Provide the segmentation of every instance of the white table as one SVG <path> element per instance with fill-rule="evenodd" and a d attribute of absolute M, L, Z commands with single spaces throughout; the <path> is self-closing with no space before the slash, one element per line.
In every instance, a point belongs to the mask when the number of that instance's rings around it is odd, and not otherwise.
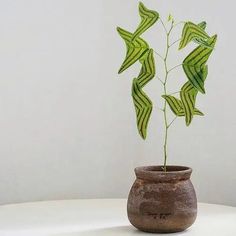
<path fill-rule="evenodd" d="M 68 236 L 113 236 L 148 235 L 150 236 L 155 234 L 144 233 L 137 230 L 129 224 L 126 214 L 126 200 L 122 199 L 104 199 L 102 200 L 70 200 L 56 201 L 38 202 L 0 206 L 0 236 Z M 173 234 L 165 234 L 165 236 L 170 235 L 175 236 L 179 235 L 190 236 L 236 236 L 236 208 L 227 206 L 199 203 L 199 210 L 198 217 L 194 225 L 184 232 Z"/>

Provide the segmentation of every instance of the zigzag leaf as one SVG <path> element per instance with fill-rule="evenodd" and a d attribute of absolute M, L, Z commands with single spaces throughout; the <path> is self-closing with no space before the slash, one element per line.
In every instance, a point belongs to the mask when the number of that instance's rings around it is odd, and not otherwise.
<path fill-rule="evenodd" d="M 180 97 L 183 104 L 183 108 L 185 116 L 186 125 L 188 126 L 191 122 L 194 115 L 198 115 L 202 116 L 204 115 L 201 111 L 196 108 L 195 109 L 195 104 L 196 98 L 198 91 L 192 84 L 189 80 L 188 82 L 185 83 L 181 89 L 180 93 Z M 202 77 L 204 82 L 205 81 L 208 73 L 208 68 L 209 67 L 205 66 L 202 72 Z"/>
<path fill-rule="evenodd" d="M 180 97 L 183 105 L 183 109 L 185 117 L 186 124 L 187 126 L 190 125 L 194 115 L 198 115 L 202 116 L 204 115 L 201 111 L 196 108 L 195 109 L 195 104 L 196 98 L 198 91 L 192 84 L 189 80 L 188 82 L 185 83 L 181 89 L 180 93 Z M 201 75 L 204 83 L 208 74 L 208 66 L 205 65 L 203 69 L 202 70 Z"/>
<path fill-rule="evenodd" d="M 169 95 L 163 95 L 161 96 L 165 99 L 173 113 L 177 116 L 184 116 L 183 105 L 181 101 L 181 100 L 178 99 L 173 96 Z"/>
<path fill-rule="evenodd" d="M 194 113 L 195 103 L 197 92 L 198 92 L 196 88 L 194 88 L 192 84 L 189 81 L 185 83 L 181 89 L 180 93 L 180 97 L 183 104 L 183 108 L 185 115 L 185 119 L 187 127 L 191 123 Z"/>
<path fill-rule="evenodd" d="M 141 71 L 137 79 L 138 83 L 141 88 L 149 82 L 155 75 L 155 63 L 153 53 L 153 49 L 149 49 L 140 60 L 140 62 L 142 65 Z"/>
<path fill-rule="evenodd" d="M 159 15 L 156 11 L 150 10 L 144 6 L 144 5 L 141 1 L 139 4 L 139 12 L 141 19 L 141 21 L 138 27 L 134 33 L 133 34 L 132 40 L 134 40 L 138 37 L 149 28 L 159 19 Z"/>
<path fill-rule="evenodd" d="M 204 43 L 210 38 L 207 33 L 203 30 L 202 25 L 204 24 L 200 23 L 201 24 L 200 26 L 195 24 L 191 22 L 186 22 L 183 28 L 181 39 L 179 46 L 179 50 L 183 48 L 190 42 L 193 40 L 198 39 L 199 44 L 200 43 Z"/>
<path fill-rule="evenodd" d="M 152 110 L 152 103 L 150 99 L 148 97 L 142 90 L 138 83 L 138 79 L 136 77 L 133 81 L 132 91 L 132 95 L 135 108 L 136 112 L 137 126 L 140 136 L 144 139 L 146 138 L 148 124 Z"/>
<path fill-rule="evenodd" d="M 215 35 L 207 41 L 207 44 L 213 48 L 206 47 L 202 45 L 199 46 L 188 55 L 183 62 L 183 68 L 186 75 L 188 79 L 196 89 L 202 93 L 205 93 L 204 84 L 205 77 L 204 79 L 205 74 L 204 74 L 207 69 L 205 65 L 210 56 L 212 52 L 217 39 L 217 36 Z"/>
<path fill-rule="evenodd" d="M 144 40 L 139 37 L 132 41 L 132 38 L 133 34 L 119 27 L 117 27 L 117 30 L 120 36 L 124 39 L 126 46 L 127 50 L 125 59 L 120 68 L 118 73 L 121 73 L 133 64 L 142 57 L 145 52 L 149 49 L 149 45 Z"/>
<path fill-rule="evenodd" d="M 175 115 L 181 117 L 185 116 L 185 113 L 182 101 L 179 99 L 173 96 L 169 95 L 163 95 L 162 97 L 166 100 L 170 108 Z M 202 116 L 204 115 L 201 111 L 196 108 L 194 108 L 193 116 L 194 115 L 198 115 Z"/>

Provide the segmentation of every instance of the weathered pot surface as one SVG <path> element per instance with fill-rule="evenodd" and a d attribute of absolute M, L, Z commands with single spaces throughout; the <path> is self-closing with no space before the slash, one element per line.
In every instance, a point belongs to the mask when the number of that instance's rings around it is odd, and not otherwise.
<path fill-rule="evenodd" d="M 193 224 L 197 215 L 197 201 L 195 191 L 190 179 L 192 168 L 181 166 L 167 166 L 167 172 L 163 171 L 161 166 L 148 166 L 144 167 L 139 167 L 135 168 L 136 179 L 130 191 L 127 206 L 128 217 L 132 225 L 141 230 L 147 232 L 155 232 L 166 233 L 183 231 Z"/>

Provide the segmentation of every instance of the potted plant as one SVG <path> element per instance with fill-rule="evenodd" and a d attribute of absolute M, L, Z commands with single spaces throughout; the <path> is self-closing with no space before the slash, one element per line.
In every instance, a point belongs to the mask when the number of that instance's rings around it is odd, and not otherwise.
<path fill-rule="evenodd" d="M 164 162 L 162 166 L 147 166 L 135 168 L 136 179 L 130 191 L 127 205 L 128 217 L 131 223 L 137 228 L 143 231 L 150 232 L 174 232 L 183 231 L 194 223 L 197 213 L 197 201 L 195 191 L 190 179 L 192 169 L 184 166 L 175 166 L 167 165 L 167 152 L 168 132 L 170 127 L 177 118 L 184 118 L 187 126 L 189 126 L 195 116 L 201 116 L 205 115 L 196 107 L 196 99 L 198 94 L 205 94 L 205 89 L 204 85 L 208 74 L 208 69 L 207 62 L 214 49 L 217 38 L 217 35 L 209 36 L 206 30 L 206 22 L 194 23 L 189 21 L 185 22 L 175 22 L 174 18 L 170 15 L 166 21 L 161 18 L 158 12 L 148 9 L 141 1 L 139 4 L 139 12 L 141 21 L 136 30 L 132 33 L 119 27 L 116 29 L 126 45 L 126 55 L 118 73 L 121 73 L 138 61 L 141 66 L 141 70 L 138 76 L 133 79 L 132 88 L 132 96 L 136 114 L 137 128 L 140 135 L 144 140 L 147 135 L 147 130 L 148 124 L 152 111 L 152 102 L 143 89 L 145 85 L 155 78 L 159 80 L 163 87 L 163 107 L 160 111 L 163 113 L 164 127 L 164 141 L 163 150 Z M 149 45 L 141 36 L 145 31 L 156 23 L 160 23 L 166 35 L 166 43 L 165 54 L 162 55 L 154 50 Z M 182 63 L 169 69 L 168 62 L 169 53 L 174 45 L 179 44 L 179 50 L 184 48 L 190 43 L 197 44 L 195 49 L 184 59 Z M 170 72 L 181 65 L 186 76 L 186 81 L 180 88 L 178 93 L 173 94 L 169 94 L 167 88 L 167 84 Z M 158 66 L 163 66 L 165 73 L 163 78 L 157 76 L 155 69 L 155 55 L 163 62 Z M 174 27 L 179 27 L 183 26 L 181 38 L 174 40 L 171 38 Z M 167 109 L 171 110 L 174 116 L 171 120 L 168 116 Z"/>

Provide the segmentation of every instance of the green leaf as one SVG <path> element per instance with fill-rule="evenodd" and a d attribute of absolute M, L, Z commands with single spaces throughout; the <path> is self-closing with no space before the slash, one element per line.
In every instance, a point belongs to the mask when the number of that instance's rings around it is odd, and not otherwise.
<path fill-rule="evenodd" d="M 141 88 L 149 82 L 155 75 L 155 63 L 153 53 L 153 49 L 149 49 L 140 60 L 140 62 L 142 65 L 142 67 L 139 75 L 137 79 L 138 83 Z"/>
<path fill-rule="evenodd" d="M 185 113 L 182 101 L 179 99 L 173 96 L 169 95 L 162 95 L 162 96 L 167 102 L 169 106 L 172 111 L 176 116 L 181 117 L 185 116 Z M 198 115 L 202 116 L 204 115 L 201 111 L 196 108 L 194 108 L 193 115 Z"/>
<path fill-rule="evenodd" d="M 163 95 L 161 96 L 165 99 L 173 113 L 177 116 L 184 116 L 183 105 L 181 101 L 181 100 L 178 99 L 173 96 L 169 95 Z"/>
<path fill-rule="evenodd" d="M 203 45 L 207 47 L 212 48 L 212 47 L 208 45 L 206 41 L 199 38 L 195 38 L 197 39 L 193 39 L 194 42 L 200 45 Z M 207 25 L 205 21 L 201 22 L 197 25 L 204 30 L 206 29 L 206 25 Z"/>
<path fill-rule="evenodd" d="M 120 36 L 124 39 L 126 46 L 126 48 L 127 50 L 125 59 L 120 68 L 118 73 L 120 74 L 121 73 L 128 68 L 143 56 L 144 53 L 149 49 L 149 45 L 144 40 L 139 37 L 132 41 L 133 34 L 119 27 L 117 27 L 117 30 Z"/>
<path fill-rule="evenodd" d="M 204 43 L 210 38 L 206 32 L 202 29 L 202 27 L 191 22 L 186 22 L 183 28 L 181 39 L 179 46 L 179 50 L 183 48 L 190 42 L 194 40 L 198 39 L 198 42 L 203 43 Z"/>
<path fill-rule="evenodd" d="M 195 107 L 196 98 L 198 91 L 193 85 L 190 81 L 189 81 L 185 83 L 181 89 L 180 93 L 180 97 L 183 105 L 183 109 L 185 116 L 186 125 L 189 126 L 192 120 L 194 115 L 196 115 L 203 116 L 204 114 L 199 110 Z M 202 70 L 201 74 L 203 82 L 205 81 L 208 73 L 208 67 L 209 66 L 205 65 Z"/>
<path fill-rule="evenodd" d="M 181 89 L 180 93 L 180 97 L 183 104 L 183 109 L 184 111 L 186 124 L 187 126 L 190 125 L 191 122 L 194 114 L 195 104 L 196 96 L 198 91 L 195 88 L 189 81 L 185 83 Z"/>
<path fill-rule="evenodd" d="M 146 139 L 147 129 L 148 124 L 152 110 L 152 103 L 148 96 L 144 93 L 139 85 L 138 80 L 136 77 L 133 81 L 132 91 L 132 95 L 136 113 L 137 126 L 140 136 L 144 139 Z"/>
<path fill-rule="evenodd" d="M 207 74 L 207 70 L 206 63 L 210 56 L 212 52 L 217 39 L 217 36 L 215 35 L 208 40 L 207 43 L 211 48 L 201 45 L 199 46 L 188 55 L 183 62 L 183 69 L 188 79 L 195 88 L 202 93 L 205 93 L 204 84 L 205 79 Z"/>
<path fill-rule="evenodd" d="M 155 11 L 149 9 L 145 7 L 143 3 L 141 1 L 139 4 L 139 12 L 141 19 L 141 21 L 138 27 L 133 34 L 132 40 L 134 40 L 138 37 L 155 23 L 159 18 L 159 13 L 158 13 Z"/>
<path fill-rule="evenodd" d="M 133 101 L 135 106 L 136 114 L 137 126 L 139 133 L 144 140 L 146 138 L 147 128 L 151 113 L 152 109 L 152 103 L 148 97 L 142 90 L 142 89 L 150 80 L 154 78 L 155 74 L 155 64 L 154 60 L 153 51 L 154 50 L 150 49 L 140 58 L 140 64 L 141 62 L 142 66 L 139 76 L 133 80 L 132 93 Z"/>

